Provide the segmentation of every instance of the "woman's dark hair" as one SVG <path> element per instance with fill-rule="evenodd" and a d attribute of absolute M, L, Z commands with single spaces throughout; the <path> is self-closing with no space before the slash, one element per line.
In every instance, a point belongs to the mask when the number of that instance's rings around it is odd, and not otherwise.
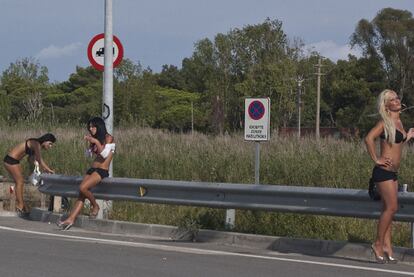
<path fill-rule="evenodd" d="M 41 144 L 47 141 L 49 141 L 53 143 L 57 142 L 56 141 L 56 137 L 51 133 L 47 133 L 38 138 L 34 139 L 35 140 L 39 142 Z"/>
<path fill-rule="evenodd" d="M 89 127 L 92 126 L 97 128 L 97 131 L 95 135 L 92 136 L 97 139 L 102 144 L 106 143 L 105 142 L 105 138 L 107 134 L 107 131 L 105 123 L 103 119 L 99 117 L 95 117 L 91 119 L 90 119 L 87 124 L 87 128 L 89 131 Z"/>

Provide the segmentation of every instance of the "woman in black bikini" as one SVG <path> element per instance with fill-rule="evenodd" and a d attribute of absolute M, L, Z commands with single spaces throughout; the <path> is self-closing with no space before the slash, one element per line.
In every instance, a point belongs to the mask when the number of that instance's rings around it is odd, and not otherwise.
<path fill-rule="evenodd" d="M 397 174 L 400 164 L 403 144 L 411 139 L 414 135 L 414 129 L 412 128 L 406 133 L 400 119 L 401 103 L 397 93 L 391 90 L 383 90 L 378 97 L 378 109 L 381 119 L 370 131 L 365 138 L 366 147 L 370 156 L 375 163 L 375 166 L 372 173 L 372 179 L 376 185 L 381 197 L 383 208 L 378 223 L 376 240 L 371 247 L 376 259 L 377 263 L 396 263 L 397 261 L 393 256 L 391 234 L 393 217 L 398 209 L 398 181 Z M 375 148 L 375 139 L 380 137 L 380 156 L 378 157 Z"/>
<path fill-rule="evenodd" d="M 89 200 L 91 204 L 91 209 L 90 216 L 94 217 L 98 214 L 99 208 L 95 198 L 90 189 L 94 187 L 103 179 L 109 176 L 108 170 L 112 159 L 114 148 L 106 154 L 102 154 L 106 151 L 106 146 L 113 145 L 113 137 L 107 133 L 106 127 L 103 118 L 95 117 L 90 120 L 87 125 L 87 128 L 90 134 L 85 136 L 84 139 L 89 142 L 89 151 L 96 155 L 91 167 L 87 172 L 80 185 L 79 190 L 80 190 L 78 198 L 69 216 L 66 220 L 57 222 L 57 225 L 64 230 L 67 230 L 72 227 L 77 217 L 80 213 L 84 204 L 85 199 Z"/>
<path fill-rule="evenodd" d="M 26 155 L 28 155 L 28 159 L 32 164 L 35 160 L 39 163 L 41 170 L 47 173 L 55 173 L 45 162 L 41 156 L 41 149 L 47 150 L 51 148 L 56 139 L 53 134 L 48 133 L 38 138 L 30 138 L 14 147 L 4 158 L 4 167 L 9 173 L 12 177 L 15 183 L 16 191 L 15 189 L 17 203 L 16 206 L 16 211 L 18 216 L 22 217 L 27 215 L 27 209 L 24 203 L 23 195 L 24 189 L 24 179 L 22 169 L 20 162 L 24 157 Z"/>

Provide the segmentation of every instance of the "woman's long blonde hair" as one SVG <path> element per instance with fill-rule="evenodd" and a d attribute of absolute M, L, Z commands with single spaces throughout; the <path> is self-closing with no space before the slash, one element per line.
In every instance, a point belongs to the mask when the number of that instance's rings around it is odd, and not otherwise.
<path fill-rule="evenodd" d="M 389 89 L 386 89 L 382 91 L 378 97 L 378 111 L 384 123 L 384 132 L 386 141 L 391 144 L 396 142 L 395 141 L 396 127 L 394 123 L 386 106 L 390 98 L 390 93 L 395 93 L 394 91 Z"/>

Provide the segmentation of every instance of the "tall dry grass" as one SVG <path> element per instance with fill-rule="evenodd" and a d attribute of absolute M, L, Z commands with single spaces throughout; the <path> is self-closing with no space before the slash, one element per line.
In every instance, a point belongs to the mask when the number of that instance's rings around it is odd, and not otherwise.
<path fill-rule="evenodd" d="M 242 134 L 237 134 L 222 136 L 210 136 L 197 133 L 193 134 L 177 134 L 159 130 L 133 127 L 116 129 L 114 134 L 117 145 L 117 152 L 114 161 L 114 176 L 137 178 L 243 183 L 254 183 L 254 144 L 243 140 Z M 260 178 L 262 184 L 275 184 L 365 189 L 372 169 L 372 163 L 361 140 L 347 141 L 330 138 L 323 138 L 318 141 L 312 138 L 279 137 L 275 134 L 269 142 L 261 144 Z M 375 221 L 349 218 L 337 218 L 321 216 L 299 215 L 251 211 L 238 211 L 236 219 L 236 231 L 271 235 L 356 241 L 371 241 L 375 234 Z M 34 129 L 21 126 L 15 127 L 2 127 L 0 131 L 0 151 L 5 154 L 9 148 L 29 137 L 35 137 L 49 131 L 56 134 L 58 141 L 53 149 L 44 154 L 44 158 L 57 173 L 68 175 L 83 175 L 92 161 L 83 154 L 87 144 L 81 139 L 86 132 L 85 127 L 67 126 L 56 128 L 48 126 L 38 126 Z M 140 204 L 129 202 L 115 202 L 111 217 L 116 219 L 150 223 L 193 226 L 216 229 L 223 229 L 225 211 L 216 209 L 198 208 L 175 206 Z M 410 184 L 414 180 L 413 147 L 409 146 L 404 149 L 402 166 L 400 170 L 401 181 Z M 408 224 L 398 222 L 395 226 L 394 238 L 395 244 L 408 246 L 410 237 Z M 5 170 L 1 167 L 0 174 L 5 175 Z"/>

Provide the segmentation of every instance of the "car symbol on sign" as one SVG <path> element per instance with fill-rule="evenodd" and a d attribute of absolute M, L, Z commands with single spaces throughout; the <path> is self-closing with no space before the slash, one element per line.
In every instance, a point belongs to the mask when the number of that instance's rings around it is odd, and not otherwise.
<path fill-rule="evenodd" d="M 99 51 L 96 51 L 96 57 L 99 57 L 104 56 L 104 47 L 102 47 L 97 50 Z M 113 56 L 115 53 L 115 49 L 113 46 Z"/>

